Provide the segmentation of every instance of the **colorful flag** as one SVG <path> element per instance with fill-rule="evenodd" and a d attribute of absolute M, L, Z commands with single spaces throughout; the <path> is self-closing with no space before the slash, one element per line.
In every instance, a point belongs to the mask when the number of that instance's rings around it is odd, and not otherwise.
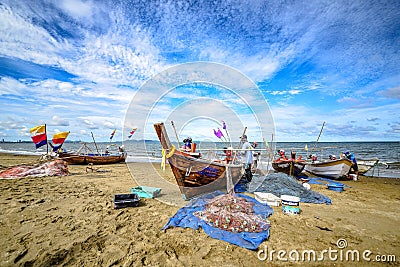
<path fill-rule="evenodd" d="M 30 129 L 31 137 L 34 143 L 35 143 L 36 149 L 47 144 L 46 126 L 44 125 L 39 125 L 41 126 L 37 126 Z"/>
<path fill-rule="evenodd" d="M 220 139 L 223 137 L 225 140 L 225 138 L 221 130 L 220 131 L 219 127 L 217 132 L 214 128 L 214 133 L 216 136 L 217 137 Z"/>
<path fill-rule="evenodd" d="M 226 130 L 227 129 L 226 124 L 222 119 L 222 121 L 223 129 Z"/>
<path fill-rule="evenodd" d="M 308 151 L 308 147 L 306 143 L 305 148 L 305 150 Z"/>
<path fill-rule="evenodd" d="M 52 145 L 53 150 L 54 152 L 60 149 L 65 140 L 69 134 L 71 132 L 61 132 L 54 134 L 52 139 L 52 143 L 57 145 Z"/>
<path fill-rule="evenodd" d="M 110 142 L 111 141 L 115 134 L 116 130 L 115 128 L 111 134 L 110 138 Z"/>
<path fill-rule="evenodd" d="M 128 136 L 128 139 L 130 139 L 137 129 L 138 128 L 133 128 L 132 131 L 128 132 L 131 134 Z"/>

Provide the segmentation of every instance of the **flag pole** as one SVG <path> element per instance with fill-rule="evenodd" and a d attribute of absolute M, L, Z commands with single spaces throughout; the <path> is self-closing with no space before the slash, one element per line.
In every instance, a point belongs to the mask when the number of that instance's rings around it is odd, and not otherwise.
<path fill-rule="evenodd" d="M 171 121 L 172 126 L 174 130 L 176 138 L 178 143 L 178 147 L 180 147 L 180 143 L 178 135 L 176 131 L 176 129 L 173 121 Z"/>
<path fill-rule="evenodd" d="M 47 136 L 47 126 L 48 125 L 44 124 L 45 128 L 46 141 L 47 151 L 46 155 L 49 155 L 49 146 Z"/>

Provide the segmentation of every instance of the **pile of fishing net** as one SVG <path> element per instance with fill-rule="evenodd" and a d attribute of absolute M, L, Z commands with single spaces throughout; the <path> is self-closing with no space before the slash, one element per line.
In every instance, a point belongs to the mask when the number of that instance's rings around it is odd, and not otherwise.
<path fill-rule="evenodd" d="M 301 202 L 308 203 L 325 204 L 331 204 L 331 199 L 321 194 L 311 190 L 306 189 L 303 185 L 298 182 L 296 178 L 290 176 L 283 173 L 273 173 L 263 177 L 262 183 L 255 189 L 251 190 L 251 192 L 260 192 L 271 193 L 278 196 L 285 195 L 290 195 L 299 197 L 301 200 Z"/>
<path fill-rule="evenodd" d="M 195 216 L 203 220 L 212 226 L 228 231 L 237 233 L 240 232 L 260 232 L 269 229 L 269 222 L 260 216 L 255 214 L 253 209 L 254 203 L 246 200 L 245 198 L 230 194 L 224 194 L 216 197 L 210 200 L 208 204 L 206 204 L 204 210 L 194 212 Z"/>
<path fill-rule="evenodd" d="M 261 243 L 269 237 L 270 224 L 267 219 L 273 212 L 272 208 L 266 205 L 260 203 L 253 198 L 245 195 L 237 194 L 235 196 L 218 191 L 216 191 L 191 200 L 190 203 L 180 209 L 176 213 L 163 228 L 165 230 L 171 227 L 179 227 L 197 229 L 201 227 L 206 234 L 213 238 L 225 241 L 245 248 L 254 250 L 258 248 Z"/>
<path fill-rule="evenodd" d="M 12 167 L 5 169 L 7 170 L 0 171 L 0 178 L 13 178 L 32 177 L 55 176 L 64 176 L 68 175 L 68 167 L 65 161 L 60 159 L 51 161 L 32 164 L 25 164 Z"/>

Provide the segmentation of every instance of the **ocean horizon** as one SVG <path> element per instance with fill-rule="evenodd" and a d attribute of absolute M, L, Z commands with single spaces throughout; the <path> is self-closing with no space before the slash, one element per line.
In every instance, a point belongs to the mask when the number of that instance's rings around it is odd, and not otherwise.
<path fill-rule="evenodd" d="M 313 142 L 278 142 L 268 143 L 258 142 L 257 148 L 261 154 L 261 161 L 268 162 L 267 152 L 273 150 L 276 157 L 278 149 L 285 150 L 288 155 L 292 151 L 296 151 L 297 156 L 301 155 L 304 158 L 311 154 L 315 154 L 321 159 L 327 158 L 331 155 L 339 156 L 343 151 L 349 151 L 355 155 L 356 159 L 363 159 L 378 158 L 381 164 L 373 168 L 364 175 L 372 175 L 381 177 L 400 178 L 400 142 L 396 141 L 390 142 L 390 141 L 328 142 L 319 142 L 317 143 Z M 84 143 L 88 145 L 89 151 L 94 152 L 98 151 L 102 153 L 107 149 L 112 153 L 118 151 L 118 147 L 123 144 L 125 150 L 128 154 L 127 162 L 161 162 L 161 146 L 158 140 L 131 140 L 122 142 L 96 142 L 97 147 L 92 143 L 73 141 L 68 141 L 63 144 L 63 149 L 72 152 L 76 152 Z M 39 155 L 46 154 L 47 150 L 46 145 L 36 149 L 32 142 L 27 141 L 25 142 L 0 142 L 0 153 L 8 153 L 28 155 Z M 224 158 L 223 148 L 231 146 L 238 147 L 238 142 L 229 143 L 225 142 L 203 142 L 193 141 L 197 143 L 197 149 L 205 155 L 211 151 L 215 150 L 216 156 Z M 176 146 L 178 146 L 177 142 L 171 142 Z"/>

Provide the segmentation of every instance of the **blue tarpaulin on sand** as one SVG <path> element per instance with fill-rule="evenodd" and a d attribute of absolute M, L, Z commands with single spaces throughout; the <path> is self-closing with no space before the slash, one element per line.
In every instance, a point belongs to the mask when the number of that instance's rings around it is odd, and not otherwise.
<path fill-rule="evenodd" d="M 269 229 L 258 233 L 245 232 L 235 233 L 217 228 L 200 219 L 193 215 L 194 212 L 204 210 L 209 201 L 215 197 L 225 193 L 219 191 L 214 192 L 192 200 L 189 204 L 179 210 L 169 221 L 163 228 L 163 230 L 173 227 L 191 228 L 197 230 L 200 226 L 206 234 L 213 238 L 226 241 L 232 244 L 252 250 L 256 250 L 263 241 L 269 238 Z M 255 199 L 245 195 L 237 194 L 237 196 L 245 198 L 248 201 L 254 203 L 253 209 L 255 214 L 259 215 L 263 218 L 266 218 L 273 214 L 273 209 L 267 205 L 262 204 L 255 200 Z"/>
<path fill-rule="evenodd" d="M 317 177 L 312 177 L 314 178 L 309 178 L 309 182 L 307 183 L 311 184 L 328 185 L 340 186 L 342 187 L 351 188 L 351 187 L 342 183 L 335 181 L 332 180 L 327 178 Z"/>

